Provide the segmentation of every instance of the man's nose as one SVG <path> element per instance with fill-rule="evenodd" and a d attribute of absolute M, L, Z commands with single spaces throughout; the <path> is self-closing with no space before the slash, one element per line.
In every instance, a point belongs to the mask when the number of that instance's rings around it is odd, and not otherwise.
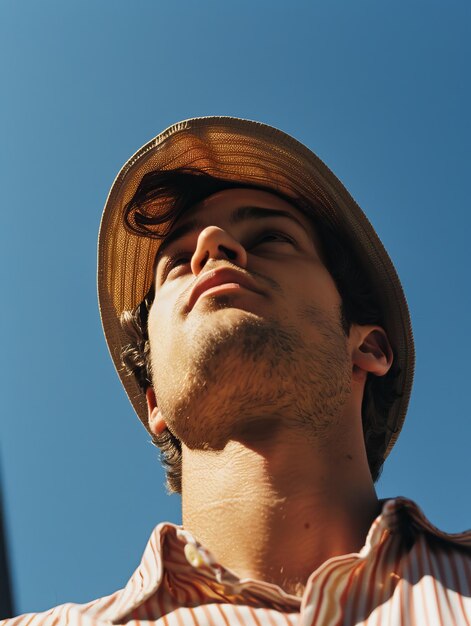
<path fill-rule="evenodd" d="M 226 259 L 239 266 L 245 268 L 247 264 L 247 254 L 245 249 L 238 240 L 234 239 L 227 231 L 215 226 L 209 226 L 202 230 L 199 235 L 196 248 L 191 260 L 191 270 L 195 276 L 199 274 L 209 259 Z"/>

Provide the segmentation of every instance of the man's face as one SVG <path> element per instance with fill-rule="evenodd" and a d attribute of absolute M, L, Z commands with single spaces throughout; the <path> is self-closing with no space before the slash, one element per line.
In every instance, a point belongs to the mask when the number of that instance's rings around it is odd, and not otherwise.
<path fill-rule="evenodd" d="M 317 237 L 310 221 L 291 204 L 268 192 L 245 189 L 232 189 L 216 193 L 192 208 L 179 219 L 159 251 L 155 280 L 155 298 L 149 314 L 149 331 L 153 383 L 158 405 L 169 429 L 189 448 L 221 449 L 229 439 L 244 436 L 256 422 L 271 420 L 310 429 L 314 437 L 339 420 L 349 395 L 351 384 L 351 361 L 340 315 L 341 299 L 332 278 L 324 265 Z"/>

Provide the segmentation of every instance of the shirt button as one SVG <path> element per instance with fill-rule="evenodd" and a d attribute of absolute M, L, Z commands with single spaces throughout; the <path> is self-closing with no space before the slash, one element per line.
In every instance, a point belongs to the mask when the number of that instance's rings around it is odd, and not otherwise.
<path fill-rule="evenodd" d="M 188 543 L 184 546 L 185 557 L 191 566 L 197 568 L 201 567 L 204 563 L 204 559 L 195 545 Z"/>

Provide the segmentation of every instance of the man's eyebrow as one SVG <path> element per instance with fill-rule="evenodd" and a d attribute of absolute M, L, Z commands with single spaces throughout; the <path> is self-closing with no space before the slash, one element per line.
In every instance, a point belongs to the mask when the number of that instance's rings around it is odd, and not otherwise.
<path fill-rule="evenodd" d="M 305 231 L 307 226 L 300 221 L 293 213 L 280 209 L 276 209 L 253 206 L 242 206 L 234 211 L 229 220 L 229 224 L 233 225 L 248 219 L 264 219 L 272 217 L 283 218 L 287 218 L 293 221 Z M 168 247 L 172 244 L 188 234 L 204 229 L 207 225 L 197 219 L 191 219 L 173 230 L 166 236 L 159 248 L 156 258 L 156 264 Z"/>
<path fill-rule="evenodd" d="M 236 224 L 246 219 L 253 218 L 284 217 L 295 221 L 300 227 L 305 229 L 305 225 L 292 213 L 288 211 L 280 209 L 276 209 L 253 206 L 242 206 L 237 209 L 230 218 L 230 224 Z"/>

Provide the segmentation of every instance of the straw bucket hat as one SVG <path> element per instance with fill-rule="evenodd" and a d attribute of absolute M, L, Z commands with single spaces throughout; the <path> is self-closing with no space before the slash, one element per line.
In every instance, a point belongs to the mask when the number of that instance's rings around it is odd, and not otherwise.
<path fill-rule="evenodd" d="M 393 347 L 399 370 L 398 387 L 401 394 L 389 411 L 386 438 L 386 457 L 397 439 L 405 417 L 412 385 L 414 366 L 414 345 L 407 303 L 396 271 L 378 236 L 367 218 L 340 181 L 316 155 L 292 137 L 277 129 L 257 122 L 228 117 L 206 117 L 186 120 L 169 127 L 137 151 L 124 165 L 114 181 L 105 205 L 100 228 L 98 248 L 98 297 L 103 327 L 112 359 L 130 400 L 143 424 L 147 429 L 147 409 L 145 396 L 132 376 L 127 375 L 121 363 L 121 349 L 130 341 L 121 329 L 119 319 L 122 312 L 133 309 L 142 302 L 153 282 L 153 263 L 161 240 L 135 234 L 126 227 L 123 218 L 124 209 L 134 195 L 144 175 L 151 172 L 185 168 L 195 168 L 223 180 L 267 188 L 294 200 L 300 195 L 312 202 L 316 212 L 349 240 L 353 250 L 368 274 L 383 316 L 383 324 Z M 159 202 L 158 210 L 165 210 L 165 199 Z"/>

